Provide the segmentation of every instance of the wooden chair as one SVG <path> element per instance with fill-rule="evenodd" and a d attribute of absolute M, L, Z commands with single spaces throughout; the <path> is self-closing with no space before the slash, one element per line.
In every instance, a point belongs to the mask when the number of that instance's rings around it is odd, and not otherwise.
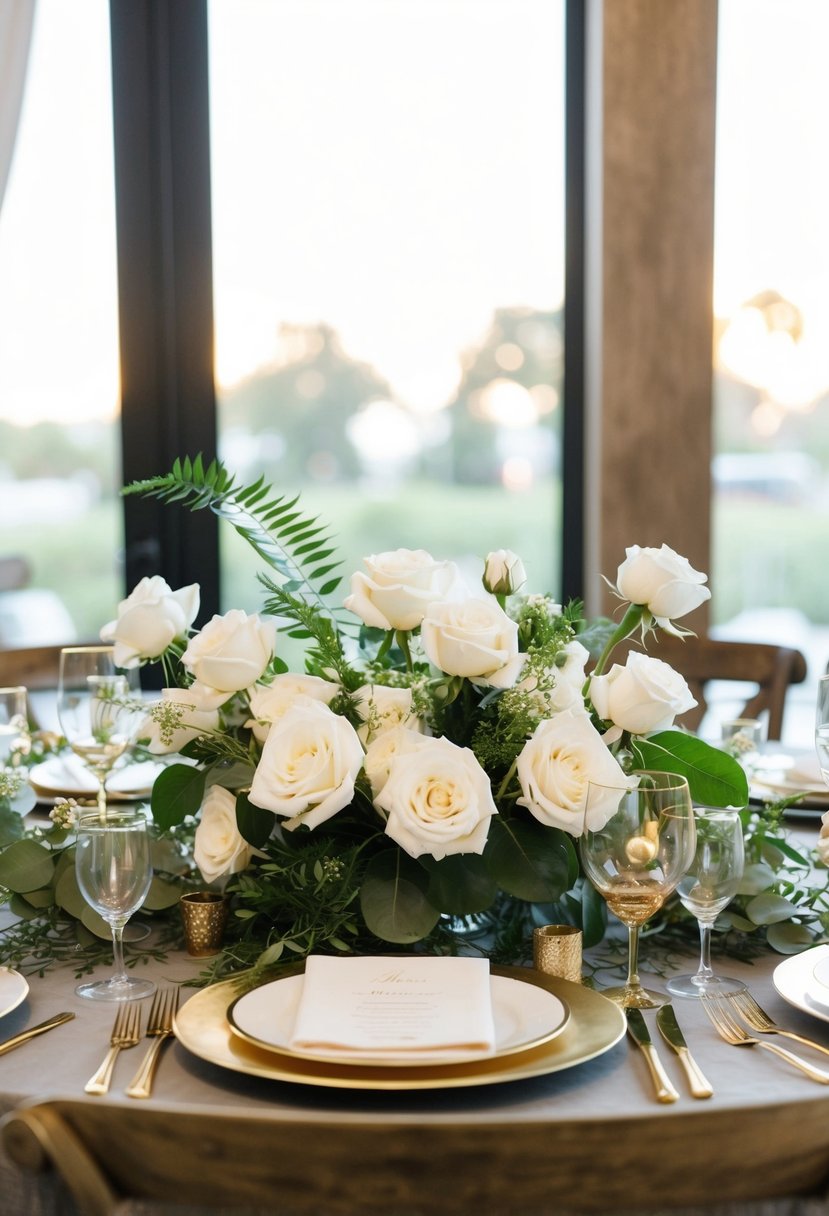
<path fill-rule="evenodd" d="M 604 1117 L 574 1120 L 510 1119 L 508 1102 L 498 1118 L 433 1118 L 416 1111 L 407 1115 L 362 1114 L 322 1115 L 303 1107 L 271 1114 L 233 1113 L 215 1108 L 161 1108 L 90 1100 L 55 1100 L 23 1108 L 7 1116 L 2 1125 L 3 1144 L 12 1163 L 28 1173 L 57 1172 L 84 1216 L 112 1216 L 132 1210 L 129 1200 L 161 1202 L 297 1216 L 452 1216 L 477 1212 L 492 1216 L 548 1216 L 552 1213 L 663 1212 L 666 1195 L 671 1207 L 706 1206 L 824 1192 L 829 1160 L 829 1098 L 818 1096 L 803 1101 L 746 1107 L 737 1112 L 712 1108 L 701 1114 L 687 1105 L 667 1119 L 660 1110 L 626 1125 Z M 763 1169 L 756 1168 L 757 1145 L 764 1145 Z"/>
<path fill-rule="evenodd" d="M 4 686 L 23 685 L 30 690 L 55 689 L 57 687 L 61 645 L 45 645 L 4 650 L 0 650 L 0 683 Z"/>
<path fill-rule="evenodd" d="M 657 641 L 648 641 L 648 653 L 667 662 L 684 676 L 698 702 L 697 707 L 681 717 L 680 723 L 693 731 L 698 728 L 708 708 L 705 688 L 714 681 L 734 681 L 758 686 L 735 717 L 757 718 L 766 712 L 768 716 L 767 737 L 773 741 L 781 738 L 786 695 L 789 687 L 804 681 L 807 674 L 806 659 L 797 649 L 772 644 L 732 641 L 690 636 L 682 640 L 660 632 Z"/>

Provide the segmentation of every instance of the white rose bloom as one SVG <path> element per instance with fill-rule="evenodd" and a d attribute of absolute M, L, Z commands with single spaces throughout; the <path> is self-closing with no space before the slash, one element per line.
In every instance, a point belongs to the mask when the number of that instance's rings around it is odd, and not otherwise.
<path fill-rule="evenodd" d="M 586 677 L 585 668 L 590 656 L 588 651 L 580 642 L 573 640 L 566 645 L 558 657 L 564 661 L 547 673 L 553 682 L 551 687 L 538 692 L 536 700 L 540 710 L 546 717 L 575 706 L 583 706 L 582 690 Z M 538 679 L 533 675 L 520 682 L 516 687 L 521 690 L 532 692 L 538 686 Z"/>
<path fill-rule="evenodd" d="M 410 688 L 375 685 L 363 685 L 356 692 L 357 710 L 363 723 L 358 729 L 358 735 L 365 745 L 379 735 L 399 726 L 406 726 L 415 731 L 423 731 L 423 724 L 413 713 L 413 694 Z"/>
<path fill-rule="evenodd" d="M 518 651 L 518 627 L 493 598 L 471 598 L 458 602 L 443 601 L 431 604 L 422 622 L 421 639 L 424 651 L 431 662 L 444 673 L 468 678 L 499 687 L 511 687 L 518 677 L 525 659 Z"/>
<path fill-rule="evenodd" d="M 617 571 L 617 590 L 622 597 L 634 604 L 646 606 L 660 626 L 664 628 L 673 620 L 684 616 L 710 598 L 710 590 L 703 585 L 707 580 L 707 576 L 693 569 L 687 559 L 679 555 L 664 543 L 660 549 L 635 546 L 626 549 L 626 558 Z"/>
<path fill-rule="evenodd" d="M 385 785 L 392 767 L 398 756 L 421 748 L 429 742 L 425 735 L 406 726 L 396 726 L 377 735 L 367 747 L 363 765 L 364 771 L 370 783 L 375 804 L 378 795 Z"/>
<path fill-rule="evenodd" d="M 697 703 L 683 677 L 664 661 L 638 652 L 630 652 L 624 667 L 615 663 L 606 674 L 592 677 L 589 692 L 593 705 L 599 717 L 631 733 L 640 735 L 671 728 L 676 716 L 694 707 Z"/>
<path fill-rule="evenodd" d="M 636 787 L 636 780 L 626 776 L 583 710 L 570 709 L 541 722 L 518 757 L 517 772 L 523 795 L 519 800 L 544 825 L 563 829 L 574 836 L 581 836 L 585 827 L 595 831 L 603 826 L 618 807 L 622 791 Z M 587 793 L 590 783 L 609 788 L 606 800 L 591 799 L 590 817 L 586 822 Z"/>
<path fill-rule="evenodd" d="M 370 626 L 388 630 L 411 631 L 420 625 L 426 608 L 431 602 L 450 596 L 461 578 L 453 562 L 437 562 L 427 551 L 402 549 L 365 557 L 364 564 L 368 573 L 356 572 L 351 578 L 351 594 L 344 601 L 344 606 Z"/>
<path fill-rule="evenodd" d="M 283 826 L 291 830 L 303 823 L 313 829 L 334 815 L 352 800 L 356 778 L 362 766 L 365 753 L 356 732 L 347 719 L 334 713 L 325 704 L 309 698 L 299 698 L 289 712 L 273 724 L 266 738 L 254 776 L 249 797 L 251 802 L 288 819 Z"/>
<path fill-rule="evenodd" d="M 328 705 L 341 690 L 339 685 L 311 675 L 288 673 L 278 674 L 269 685 L 256 684 L 247 691 L 252 717 L 246 724 L 260 743 L 264 742 L 272 723 L 281 718 L 295 703 L 298 697 L 305 696 Z"/>
<path fill-rule="evenodd" d="M 448 855 L 463 853 L 482 853 L 486 843 L 491 817 L 497 813 L 488 777 L 471 750 L 459 747 L 444 738 L 424 738 L 420 747 L 400 753 L 393 761 L 388 779 L 375 801 L 379 809 L 387 813 L 386 833 L 412 857 L 428 854 L 439 860 Z"/>
<path fill-rule="evenodd" d="M 239 833 L 236 818 L 236 797 L 220 785 L 213 785 L 208 789 L 201 808 L 200 819 L 196 829 L 194 847 L 194 860 L 206 882 L 210 883 L 221 877 L 237 873 L 247 868 L 254 851 Z"/>
<path fill-rule="evenodd" d="M 276 634 L 275 622 L 235 609 L 222 616 L 216 615 L 191 640 L 182 657 L 183 664 L 194 674 L 196 691 L 203 699 L 204 704 L 217 708 L 233 694 L 256 683 L 266 669 L 274 654 Z"/>
<path fill-rule="evenodd" d="M 152 705 L 137 734 L 138 740 L 147 740 L 146 747 L 151 754 L 160 755 L 179 752 L 187 743 L 198 736 L 219 729 L 219 713 L 217 709 L 205 709 L 200 702 L 200 698 L 189 689 L 177 688 L 161 689 L 161 700 Z"/>
<path fill-rule="evenodd" d="M 192 584 L 174 592 L 162 576 L 143 577 L 128 597 L 119 603 L 117 619 L 106 624 L 100 631 L 102 641 L 114 643 L 114 658 L 116 666 L 126 669 L 137 667 L 142 662 L 159 658 L 174 640 L 185 638 L 199 610 L 200 592 L 198 584 Z"/>
<path fill-rule="evenodd" d="M 496 595 L 511 595 L 518 591 L 528 579 L 521 558 L 510 550 L 500 549 L 489 554 L 486 559 L 483 580 L 484 589 Z"/>
<path fill-rule="evenodd" d="M 829 866 L 829 810 L 821 815 L 821 826 L 818 839 L 816 843 L 816 849 L 819 858 L 824 865 Z"/>

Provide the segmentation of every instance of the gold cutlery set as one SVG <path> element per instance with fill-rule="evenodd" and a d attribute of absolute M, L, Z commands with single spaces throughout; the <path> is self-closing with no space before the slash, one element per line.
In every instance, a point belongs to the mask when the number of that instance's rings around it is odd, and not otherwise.
<path fill-rule="evenodd" d="M 165 1042 L 173 1036 L 173 1020 L 178 1008 L 179 994 L 178 989 L 169 988 L 156 990 L 149 1012 L 145 1037 L 153 1040 L 135 1076 L 125 1091 L 127 1096 L 135 1098 L 149 1097 L 161 1050 Z M 112 1030 L 109 1049 L 99 1068 L 84 1087 L 87 1094 L 102 1095 L 108 1093 L 116 1060 L 121 1051 L 136 1046 L 141 1039 L 140 1024 L 140 1009 L 136 1003 L 130 1002 L 119 1007 Z"/>
<path fill-rule="evenodd" d="M 692 1057 L 671 1005 L 667 1004 L 658 1009 L 657 1025 L 664 1040 L 676 1054 L 685 1073 L 692 1096 L 699 1099 L 710 1098 L 714 1092 L 712 1087 Z M 678 1100 L 679 1094 L 669 1078 L 653 1043 L 642 1012 L 635 1008 L 627 1008 L 626 1013 L 628 1033 L 642 1051 L 649 1068 L 655 1089 L 657 1100 L 664 1103 L 671 1103 Z"/>

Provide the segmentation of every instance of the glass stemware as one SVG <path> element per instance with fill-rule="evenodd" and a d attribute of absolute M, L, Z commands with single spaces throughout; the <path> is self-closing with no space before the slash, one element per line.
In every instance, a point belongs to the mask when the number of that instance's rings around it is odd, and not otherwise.
<path fill-rule="evenodd" d="M 639 779 L 637 789 L 626 791 L 591 784 L 588 789 L 584 831 L 578 844 L 585 874 L 613 912 L 628 929 L 628 972 L 625 985 L 605 990 L 603 994 L 626 1008 L 656 1008 L 668 1001 L 667 995 L 643 988 L 638 975 L 639 928 L 661 907 L 693 860 L 695 848 L 695 821 L 689 787 L 684 778 L 669 773 L 640 771 L 630 775 Z"/>
<path fill-rule="evenodd" d="M 815 743 L 819 764 L 824 782 L 829 786 L 829 675 L 823 675 L 818 682 L 818 690 L 816 710 L 815 733 Z"/>
<path fill-rule="evenodd" d="M 0 687 L 0 768 L 8 765 L 14 747 L 27 732 L 27 691 L 25 686 Z"/>
<path fill-rule="evenodd" d="M 697 807 L 695 811 L 697 842 L 694 858 L 688 870 L 678 883 L 677 890 L 682 904 L 698 920 L 700 936 L 700 959 L 697 973 L 672 977 L 665 986 L 673 996 L 698 997 L 705 994 L 720 995 L 743 991 L 747 985 L 737 979 L 717 975 L 711 967 L 710 948 L 712 927 L 718 915 L 737 893 L 744 866 L 744 850 L 742 825 L 738 811 L 717 808 Z"/>
<path fill-rule="evenodd" d="M 123 956 L 123 930 L 130 916 L 141 906 L 149 890 L 153 874 L 147 821 L 141 811 L 122 809 L 111 811 L 102 820 L 98 809 L 83 811 L 77 821 L 75 863 L 77 881 L 84 899 L 111 926 L 115 973 L 107 980 L 84 982 L 76 988 L 77 995 L 98 1000 L 121 1001 L 145 997 L 156 990 L 151 981 L 127 975 Z"/>
<path fill-rule="evenodd" d="M 83 761 L 98 780 L 97 803 L 101 819 L 106 817 L 105 780 L 114 763 L 129 747 L 142 720 L 144 712 L 140 699 L 137 670 L 126 671 L 116 668 L 113 647 L 105 645 L 66 647 L 61 651 L 58 686 L 58 716 L 62 732 L 71 748 Z"/>

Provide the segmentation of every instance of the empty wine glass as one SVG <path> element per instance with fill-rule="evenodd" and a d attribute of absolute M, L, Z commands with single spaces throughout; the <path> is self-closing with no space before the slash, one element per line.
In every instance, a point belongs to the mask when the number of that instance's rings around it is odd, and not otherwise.
<path fill-rule="evenodd" d="M 27 729 L 27 689 L 23 686 L 9 686 L 0 688 L 0 767 L 7 765 L 11 758 L 13 748 L 25 734 Z"/>
<path fill-rule="evenodd" d="M 627 927 L 629 948 L 626 984 L 603 991 L 604 995 L 626 1008 L 657 1008 L 669 999 L 666 995 L 643 988 L 638 975 L 638 930 L 663 904 L 691 863 L 695 848 L 695 823 L 689 787 L 684 778 L 670 773 L 640 771 L 630 775 L 638 779 L 638 788 L 628 791 L 591 784 L 588 789 L 584 832 L 578 845 L 585 874 L 603 897 L 610 909 Z"/>
<path fill-rule="evenodd" d="M 78 884 L 85 901 L 111 926 L 115 973 L 107 980 L 84 982 L 75 989 L 78 995 L 96 1000 L 122 1001 L 145 997 L 155 992 L 155 984 L 126 974 L 123 951 L 123 930 L 130 916 L 140 907 L 147 895 L 153 877 L 147 821 L 141 811 L 130 809 L 113 810 L 103 820 L 96 809 L 82 812 L 77 820 L 75 863 Z"/>
<path fill-rule="evenodd" d="M 818 690 L 815 729 L 815 741 L 819 764 L 824 781 L 829 785 L 829 675 L 823 675 L 818 682 Z"/>
<path fill-rule="evenodd" d="M 58 716 L 62 732 L 71 748 L 83 761 L 98 780 L 97 802 L 101 819 L 106 817 L 105 781 L 112 766 L 131 744 L 144 715 L 140 695 L 137 669 L 126 672 L 116 667 L 114 660 L 114 647 L 106 645 L 66 647 L 61 651 L 58 686 Z"/>
<path fill-rule="evenodd" d="M 682 904 L 698 920 L 700 936 L 700 959 L 697 973 L 672 977 L 665 986 L 673 996 L 696 997 L 709 994 L 718 995 L 743 991 L 747 985 L 738 980 L 718 975 L 712 969 L 710 959 L 711 931 L 716 918 L 737 893 L 744 866 L 744 850 L 742 825 L 738 811 L 718 808 L 696 807 L 695 811 L 697 842 L 694 858 L 686 874 L 680 879 L 677 889 Z"/>

